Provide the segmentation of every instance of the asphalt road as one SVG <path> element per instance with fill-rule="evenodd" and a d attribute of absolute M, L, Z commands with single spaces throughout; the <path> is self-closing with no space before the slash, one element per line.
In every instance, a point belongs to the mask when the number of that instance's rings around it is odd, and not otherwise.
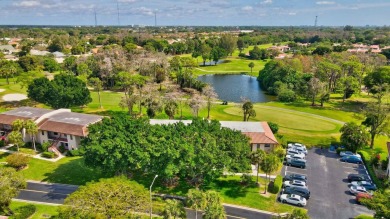
<path fill-rule="evenodd" d="M 73 185 L 57 184 L 51 184 L 35 182 L 27 182 L 27 188 L 21 191 L 19 195 L 16 199 L 45 203 L 56 204 L 63 204 L 66 197 L 70 194 L 77 190 L 78 186 Z M 234 206 L 228 205 L 224 205 L 225 209 L 229 219 L 271 219 L 272 215 L 268 214 L 268 213 L 248 208 L 238 208 Z M 187 209 L 187 214 L 188 218 L 195 218 L 195 213 L 193 210 Z M 201 218 L 200 213 L 198 215 L 199 219 Z"/>
<path fill-rule="evenodd" d="M 21 190 L 21 191 L 16 199 L 32 201 L 39 202 L 55 204 L 62 204 L 64 203 L 64 199 L 70 194 L 77 190 L 78 186 L 73 185 L 55 184 L 50 184 L 34 182 L 28 182 L 27 185 L 26 189 Z"/>
<path fill-rule="evenodd" d="M 353 173 L 367 174 L 363 165 L 343 163 L 339 161 L 339 155 L 323 150 L 323 154 L 320 154 L 320 149 L 314 148 L 308 151 L 307 159 L 307 168 L 303 169 L 291 167 L 284 167 L 282 172 L 291 173 L 298 173 L 307 175 L 308 179 L 308 186 L 311 192 L 311 196 L 306 207 L 312 219 L 346 219 L 353 218 L 360 214 L 371 214 L 374 213 L 365 207 L 356 203 L 355 196 L 351 195 L 348 190 L 348 183 L 347 178 L 348 174 Z"/>

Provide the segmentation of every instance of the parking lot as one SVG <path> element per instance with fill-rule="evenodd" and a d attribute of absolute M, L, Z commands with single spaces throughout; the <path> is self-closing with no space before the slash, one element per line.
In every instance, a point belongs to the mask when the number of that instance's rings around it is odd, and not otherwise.
<path fill-rule="evenodd" d="M 311 196 L 306 207 L 309 212 L 310 218 L 317 219 L 344 219 L 353 218 L 360 214 L 372 214 L 372 212 L 365 207 L 356 203 L 355 196 L 351 195 L 348 190 L 348 185 L 347 176 L 352 173 L 367 174 L 364 165 L 345 163 L 339 162 L 339 154 L 329 152 L 324 149 L 322 155 L 319 148 L 314 148 L 308 151 L 307 160 L 307 165 L 306 169 L 302 169 L 288 166 L 284 166 L 282 170 L 282 175 L 290 173 L 297 173 L 307 175 L 308 181 L 308 187 L 311 193 Z"/>

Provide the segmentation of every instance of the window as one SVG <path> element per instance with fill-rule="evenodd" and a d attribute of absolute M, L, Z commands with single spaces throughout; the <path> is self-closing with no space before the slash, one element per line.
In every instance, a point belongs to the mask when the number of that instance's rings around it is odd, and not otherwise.
<path fill-rule="evenodd" d="M 70 140 L 73 140 L 73 136 L 71 134 L 70 136 Z"/>
<path fill-rule="evenodd" d="M 43 134 L 41 135 L 44 135 L 44 131 L 40 132 Z"/>
<path fill-rule="evenodd" d="M 58 133 L 56 132 L 52 133 L 55 135 L 58 135 Z"/>
<path fill-rule="evenodd" d="M 265 144 L 265 147 L 270 147 L 270 144 Z"/>
<path fill-rule="evenodd" d="M 67 134 L 64 134 L 64 137 L 67 137 Z"/>

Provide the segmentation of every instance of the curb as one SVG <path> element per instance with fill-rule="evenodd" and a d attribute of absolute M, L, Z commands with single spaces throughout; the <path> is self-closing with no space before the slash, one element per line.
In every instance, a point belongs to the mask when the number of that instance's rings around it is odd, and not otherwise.
<path fill-rule="evenodd" d="M 27 180 L 26 182 L 35 183 L 47 185 L 59 185 L 69 187 L 75 188 L 79 188 L 81 186 L 69 184 L 54 183 L 39 181 L 31 180 Z"/>
<path fill-rule="evenodd" d="M 46 205 L 55 206 L 60 206 L 64 204 L 58 204 L 43 202 L 31 201 L 19 199 L 12 199 L 13 201 L 17 201 L 22 202 L 36 204 Z"/>
<path fill-rule="evenodd" d="M 250 211 L 257 212 L 270 215 L 275 216 L 281 216 L 289 214 L 287 213 L 278 213 L 272 212 L 256 209 L 251 208 L 237 205 L 223 203 L 223 206 L 232 207 L 246 210 Z"/>

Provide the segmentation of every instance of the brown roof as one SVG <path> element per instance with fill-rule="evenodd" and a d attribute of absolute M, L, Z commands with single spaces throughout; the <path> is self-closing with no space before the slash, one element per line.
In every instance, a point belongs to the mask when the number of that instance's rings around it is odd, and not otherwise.
<path fill-rule="evenodd" d="M 0 124 L 3 124 L 12 125 L 12 122 L 18 119 L 26 120 L 30 119 L 28 118 L 19 116 L 9 115 L 4 114 L 0 114 Z"/>
<path fill-rule="evenodd" d="M 264 130 L 264 132 L 242 132 L 251 139 L 250 142 L 252 144 L 261 144 L 259 143 L 266 144 L 278 144 L 278 142 L 275 137 L 267 122 L 261 122 L 261 124 Z"/>
<path fill-rule="evenodd" d="M 71 123 L 56 122 L 48 120 L 46 121 L 44 121 L 39 127 L 40 130 L 55 132 L 72 135 L 79 136 L 85 136 L 88 134 L 87 129 L 86 127 L 82 125 L 70 124 Z"/>

